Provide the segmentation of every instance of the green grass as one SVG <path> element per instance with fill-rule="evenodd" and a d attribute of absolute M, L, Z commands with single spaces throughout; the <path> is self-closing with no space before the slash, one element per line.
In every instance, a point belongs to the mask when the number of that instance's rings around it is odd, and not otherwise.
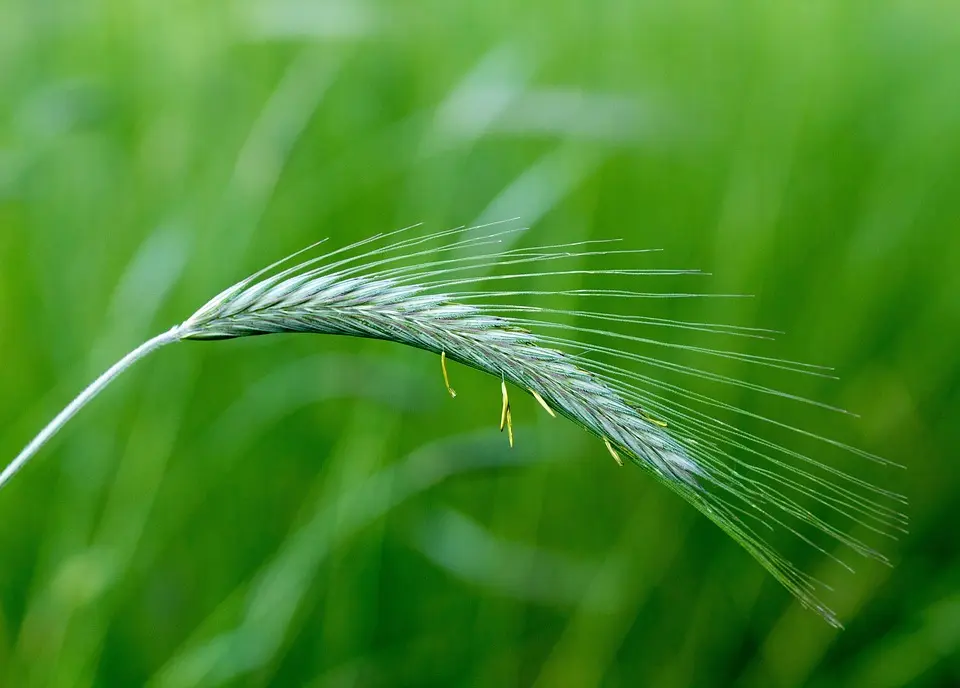
<path fill-rule="evenodd" d="M 11 457 L 85 384 L 133 346 L 188 316 L 212 294 L 270 261 L 327 235 L 340 244 L 422 220 L 433 229 L 519 214 L 540 243 L 624 236 L 632 247 L 662 247 L 664 265 L 705 268 L 710 291 L 754 293 L 749 300 L 652 305 L 650 314 L 777 328 L 788 334 L 751 352 L 835 365 L 842 382 L 786 378 L 732 364 L 715 369 L 847 407 L 863 416 L 853 421 L 727 389 L 702 388 L 754 411 L 771 410 L 906 465 L 906 472 L 853 463 L 855 471 L 910 496 L 911 534 L 885 548 L 899 564 L 892 570 L 863 561 L 853 577 L 802 547 L 786 553 L 837 589 L 830 601 L 849 628 L 839 634 L 802 609 L 733 541 L 637 470 L 619 470 L 597 442 L 517 400 L 518 450 L 510 454 L 496 430 L 500 390 L 485 377 L 458 367 L 450 402 L 433 357 L 380 344 L 310 336 L 170 347 L 132 371 L 82 414 L 0 496 L 0 686 L 376 685 L 937 686 L 960 682 L 957 576 L 957 447 L 960 443 L 960 174 L 960 9 L 943 2 L 760 3 L 656 2 L 405 3 L 330 1 L 323 17 L 307 1 L 186 3 L 0 2 L 0 457 Z"/>

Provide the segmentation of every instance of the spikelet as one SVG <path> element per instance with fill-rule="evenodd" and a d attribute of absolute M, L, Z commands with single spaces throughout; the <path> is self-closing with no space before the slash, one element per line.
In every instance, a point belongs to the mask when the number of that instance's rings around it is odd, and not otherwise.
<path fill-rule="evenodd" d="M 881 554 L 830 521 L 836 519 L 888 535 L 903 530 L 906 520 L 897 509 L 904 498 L 712 417 L 706 408 L 736 409 L 669 382 L 623 368 L 616 361 L 635 362 L 793 399 L 775 390 L 623 350 L 623 342 L 660 345 L 807 374 L 825 374 L 819 367 L 745 354 L 673 344 L 602 329 L 554 322 L 549 316 L 564 315 L 591 322 L 620 322 L 756 337 L 766 336 L 770 331 L 586 311 L 564 311 L 495 301 L 548 295 L 625 299 L 693 295 L 646 293 L 627 290 L 577 290 L 554 292 L 503 290 L 469 291 L 472 285 L 532 277 L 605 274 L 626 278 L 650 275 L 681 275 L 696 271 L 549 269 L 551 264 L 584 257 L 641 254 L 646 251 L 612 250 L 595 241 L 531 248 L 504 248 L 505 237 L 513 238 L 521 229 L 487 228 L 478 235 L 479 228 L 458 228 L 421 237 L 411 227 L 381 235 L 293 264 L 310 247 L 252 275 L 213 298 L 185 322 L 136 349 L 83 392 L 0 475 L 1 487 L 84 405 L 133 362 L 163 345 L 180 340 L 214 340 L 279 333 L 346 335 L 402 343 L 440 356 L 444 384 L 452 397 L 447 360 L 480 370 L 499 380 L 502 388 L 501 429 L 508 428 L 511 446 L 515 438 L 507 385 L 530 394 L 547 413 L 564 417 L 601 440 L 618 465 L 629 459 L 680 495 L 738 542 L 804 604 L 838 627 L 837 617 L 816 597 L 819 584 L 777 553 L 759 533 L 781 527 L 830 556 L 808 533 L 814 530 L 866 557 L 886 561 Z M 768 421 L 873 461 L 884 459 L 772 420 Z M 606 346 L 546 333 L 557 329 L 609 340 Z M 535 271 L 485 276 L 492 266 L 535 265 Z"/>

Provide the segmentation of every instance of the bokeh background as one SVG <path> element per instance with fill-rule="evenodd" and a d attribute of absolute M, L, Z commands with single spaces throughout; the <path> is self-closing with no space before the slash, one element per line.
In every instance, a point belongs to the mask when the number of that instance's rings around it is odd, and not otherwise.
<path fill-rule="evenodd" d="M 531 227 L 525 245 L 623 236 L 630 248 L 666 248 L 641 265 L 703 268 L 694 290 L 754 295 L 752 299 L 633 303 L 633 312 L 782 329 L 777 343 L 721 342 L 726 348 L 837 366 L 839 383 L 714 360 L 715 370 L 848 408 L 862 416 L 852 420 L 723 386 L 709 391 L 722 400 L 830 435 L 906 465 L 905 471 L 851 462 L 857 473 L 910 496 L 911 534 L 881 545 L 897 566 L 859 562 L 850 576 L 817 551 L 783 540 L 783 551 L 836 589 L 828 598 L 848 627 L 839 633 L 802 608 L 725 535 L 636 468 L 618 469 L 597 440 L 517 399 L 518 448 L 510 453 L 497 429 L 499 385 L 477 373 L 453 366 L 456 401 L 446 397 L 436 357 L 386 344 L 303 336 L 172 346 L 131 371 L 77 419 L 0 496 L 0 684 L 12 686 L 864 686 L 960 685 L 960 470 L 960 172 L 960 3 L 929 0 L 762 2 L 571 0 L 471 3 L 310 0 L 2 0 L 0 21 L 0 460 L 10 459 L 83 385 L 139 342 L 181 320 L 215 292 L 268 262 L 328 235 L 333 246 L 421 221 L 432 230 L 518 216 Z M 740 419 L 746 429 L 783 441 L 776 429 Z"/>

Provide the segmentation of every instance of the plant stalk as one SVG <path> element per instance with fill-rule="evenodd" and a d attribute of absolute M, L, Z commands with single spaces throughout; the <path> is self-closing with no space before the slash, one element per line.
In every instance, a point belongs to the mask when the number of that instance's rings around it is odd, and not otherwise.
<path fill-rule="evenodd" d="M 80 410 L 91 401 L 117 377 L 139 360 L 163 346 L 180 339 L 180 330 L 178 326 L 146 342 L 128 354 L 94 381 L 67 406 L 40 432 L 0 474 L 0 489 L 13 478 L 20 469 Z"/>

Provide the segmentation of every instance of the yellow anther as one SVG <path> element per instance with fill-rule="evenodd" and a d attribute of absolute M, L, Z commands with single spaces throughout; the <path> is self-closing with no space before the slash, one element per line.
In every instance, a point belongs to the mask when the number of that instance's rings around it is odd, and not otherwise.
<path fill-rule="evenodd" d="M 446 364 L 446 354 L 444 350 L 441 354 L 441 363 L 444 381 L 446 386 L 447 390 L 452 398 L 456 398 L 457 394 L 455 390 L 451 386 L 448 372 Z"/>
<path fill-rule="evenodd" d="M 656 425 L 664 428 L 668 427 L 668 422 L 660 420 L 654 417 L 638 406 L 633 408 L 647 421 Z"/>
<path fill-rule="evenodd" d="M 555 418 L 556 416 L 555 412 L 550 408 L 540 394 L 534 390 L 530 388 L 530 392 L 535 399 L 546 411 L 550 416 Z"/>
<path fill-rule="evenodd" d="M 502 380 L 501 388 L 502 392 L 502 406 L 500 424 L 499 428 L 502 433 L 507 423 L 508 415 L 510 412 L 510 405 L 508 393 L 505 380 Z"/>
<path fill-rule="evenodd" d="M 620 456 L 611 443 L 608 439 L 604 438 L 604 442 L 606 447 L 611 455 L 619 466 L 623 467 L 623 462 Z"/>
<path fill-rule="evenodd" d="M 512 421 L 512 413 L 505 379 L 502 379 L 501 387 L 502 395 L 502 405 L 500 425 L 500 431 L 502 432 L 506 426 L 508 432 L 509 441 L 511 449 L 514 445 L 514 437 Z"/>

